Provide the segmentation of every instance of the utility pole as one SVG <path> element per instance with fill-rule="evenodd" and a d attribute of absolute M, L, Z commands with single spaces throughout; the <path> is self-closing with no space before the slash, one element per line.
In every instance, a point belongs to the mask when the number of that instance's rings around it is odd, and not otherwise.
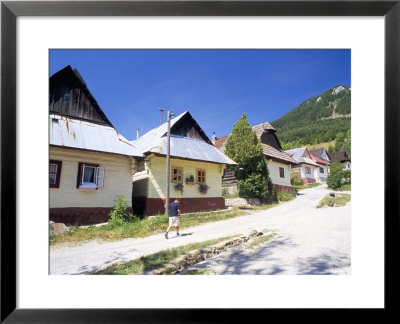
<path fill-rule="evenodd" d="M 169 217 L 169 208 L 170 188 L 170 126 L 171 112 L 172 111 L 168 110 L 167 117 L 167 148 L 166 167 L 166 197 L 165 208 L 165 212 Z"/>

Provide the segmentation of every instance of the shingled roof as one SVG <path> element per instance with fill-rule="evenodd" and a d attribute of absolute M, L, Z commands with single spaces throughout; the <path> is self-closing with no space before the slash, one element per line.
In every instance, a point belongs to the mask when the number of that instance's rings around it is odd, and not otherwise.
<path fill-rule="evenodd" d="M 276 130 L 271 124 L 267 122 L 265 122 L 252 126 L 252 128 L 256 133 L 258 138 L 260 138 L 264 131 L 265 130 L 271 130 L 275 132 L 276 132 Z"/>
<path fill-rule="evenodd" d="M 267 144 L 261 143 L 263 150 L 264 155 L 268 158 L 276 159 L 289 164 L 297 164 L 297 162 L 282 150 L 277 149 L 272 146 Z M 260 138 L 264 131 L 265 130 L 270 130 L 276 132 L 275 128 L 271 124 L 267 122 L 263 122 L 254 126 L 252 126 L 252 130 L 256 132 L 257 137 Z M 222 152 L 225 152 L 226 147 L 225 147 L 228 139 L 231 134 L 229 134 L 217 139 L 214 145 Z"/>
<path fill-rule="evenodd" d="M 266 157 L 269 157 L 273 159 L 277 159 L 285 162 L 289 162 L 291 164 L 297 164 L 297 162 L 291 157 L 282 150 L 279 150 L 269 145 L 262 143 L 261 142 L 262 149 L 263 147 L 263 152 Z"/>

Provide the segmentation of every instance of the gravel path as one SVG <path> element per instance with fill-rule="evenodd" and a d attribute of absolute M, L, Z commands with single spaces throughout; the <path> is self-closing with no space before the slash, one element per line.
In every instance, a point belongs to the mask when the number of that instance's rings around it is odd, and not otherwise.
<path fill-rule="evenodd" d="M 273 239 L 253 252 L 247 250 L 237 251 L 234 255 L 226 252 L 199 265 L 211 267 L 218 273 L 223 274 L 339 274 L 350 273 L 350 246 L 351 202 L 343 207 L 334 207 L 314 208 L 318 203 L 329 192 L 323 185 L 300 191 L 300 195 L 294 200 L 267 210 L 255 212 L 251 214 L 219 222 L 202 225 L 181 230 L 182 237 L 176 238 L 174 232 L 170 232 L 170 239 L 166 240 L 162 234 L 154 235 L 146 238 L 134 239 L 126 239 L 121 241 L 101 243 L 94 241 L 76 246 L 55 246 L 50 248 L 50 274 L 87 274 L 104 268 L 114 263 L 124 262 L 173 247 L 235 234 L 245 234 L 253 230 L 273 229 L 277 234 Z"/>

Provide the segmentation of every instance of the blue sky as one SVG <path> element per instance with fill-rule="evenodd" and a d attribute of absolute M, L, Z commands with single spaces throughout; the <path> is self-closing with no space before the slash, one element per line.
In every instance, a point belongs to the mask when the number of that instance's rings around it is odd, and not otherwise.
<path fill-rule="evenodd" d="M 317 95 L 332 87 L 339 85 L 351 86 L 351 50 L 257 50 L 50 50 L 50 75 L 70 64 L 72 68 L 77 68 L 102 109 L 118 131 L 130 140 L 136 139 L 136 128 L 142 134 L 159 125 L 160 121 L 159 108 L 165 108 L 163 120 L 166 121 L 166 111 L 171 110 L 177 115 L 188 109 L 210 139 L 214 130 L 218 138 L 230 133 L 233 126 L 244 111 L 251 125 L 267 121 L 274 121 L 309 98 Z"/>

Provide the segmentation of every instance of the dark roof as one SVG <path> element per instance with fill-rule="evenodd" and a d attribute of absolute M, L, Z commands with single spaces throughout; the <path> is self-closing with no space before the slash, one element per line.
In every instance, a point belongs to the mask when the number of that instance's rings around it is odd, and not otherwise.
<path fill-rule="evenodd" d="M 320 164 L 329 165 L 329 162 L 324 160 L 317 156 L 311 153 L 311 152 L 310 150 L 310 155 L 312 159 L 313 160 L 318 163 Z"/>
<path fill-rule="evenodd" d="M 215 142 L 214 146 L 219 149 L 219 150 L 223 152 L 225 151 L 225 147 L 227 140 L 230 135 L 226 135 L 222 137 L 217 139 Z"/>
<path fill-rule="evenodd" d="M 328 154 L 330 158 L 331 162 L 341 162 L 350 161 L 350 160 L 347 155 L 345 151 L 341 151 L 337 152 L 329 153 Z"/>
<path fill-rule="evenodd" d="M 92 104 L 95 110 L 102 120 L 101 124 L 105 124 L 115 128 L 102 110 L 94 97 L 88 88 L 86 83 L 81 75 L 76 68 L 72 69 L 73 68 L 69 65 L 64 68 L 60 70 L 53 74 L 50 78 L 50 90 L 59 86 L 63 87 L 63 84 L 68 84 L 80 88 L 86 95 Z M 50 106 L 50 112 L 54 112 L 61 115 L 63 114 L 55 110 L 53 111 Z M 78 117 L 76 116 L 69 116 L 72 117 Z M 96 121 L 90 120 L 92 122 Z"/>
<path fill-rule="evenodd" d="M 272 146 L 267 144 L 261 143 L 263 150 L 264 155 L 268 158 L 274 159 L 287 164 L 298 164 L 292 157 L 285 153 L 282 149 L 278 149 Z M 265 122 L 257 125 L 252 126 L 252 130 L 256 132 L 258 138 L 260 138 L 264 131 L 265 130 L 269 130 L 275 132 L 275 128 L 267 122 Z M 214 145 L 216 147 L 222 152 L 225 152 L 225 146 L 229 137 L 232 134 L 229 134 L 217 139 Z"/>
<path fill-rule="evenodd" d="M 271 130 L 275 132 L 276 132 L 275 128 L 268 122 L 265 122 L 252 126 L 252 130 L 256 132 L 258 138 L 260 138 L 264 131 L 265 130 Z"/>
<path fill-rule="evenodd" d="M 324 148 L 316 148 L 318 149 L 309 150 L 310 153 L 320 158 L 321 158 L 322 154 L 324 150 Z"/>
<path fill-rule="evenodd" d="M 262 143 L 261 142 L 262 149 L 263 147 L 263 152 L 265 156 L 270 158 L 279 160 L 284 163 L 289 164 L 299 164 L 293 158 L 282 150 L 277 149 L 272 146 Z"/>

